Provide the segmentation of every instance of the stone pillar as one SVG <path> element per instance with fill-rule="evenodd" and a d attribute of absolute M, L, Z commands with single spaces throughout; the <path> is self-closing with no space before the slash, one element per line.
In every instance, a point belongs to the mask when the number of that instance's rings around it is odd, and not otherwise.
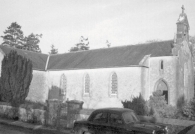
<path fill-rule="evenodd" d="M 67 121 L 67 128 L 72 128 L 74 124 L 74 121 L 78 120 L 77 119 L 76 115 L 77 115 L 82 108 L 83 104 L 83 101 L 73 100 L 69 101 L 67 101 L 68 106 Z"/>
<path fill-rule="evenodd" d="M 61 101 L 57 100 L 48 100 L 47 103 L 47 113 L 46 120 L 46 124 L 52 126 L 57 127 L 59 126 L 60 114 L 61 108 L 60 110 Z"/>

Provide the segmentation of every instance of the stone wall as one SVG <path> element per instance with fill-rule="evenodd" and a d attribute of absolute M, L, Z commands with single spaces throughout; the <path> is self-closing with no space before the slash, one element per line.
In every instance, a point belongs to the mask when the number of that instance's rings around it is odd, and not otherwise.
<path fill-rule="evenodd" d="M 168 103 L 172 105 L 176 105 L 177 87 L 176 83 L 178 79 L 177 78 L 177 61 L 178 63 L 177 56 L 173 57 L 166 56 L 168 57 L 152 57 L 150 58 L 149 73 L 149 83 L 150 81 L 149 88 L 150 92 L 149 90 L 150 96 L 156 90 L 156 86 L 159 80 L 163 80 L 167 83 L 168 89 Z M 163 61 L 163 69 L 161 72 L 161 61 Z"/>
<path fill-rule="evenodd" d="M 19 116 L 19 120 L 26 122 L 33 123 L 45 124 L 45 111 L 43 110 L 37 109 L 19 108 L 18 110 Z M 9 118 L 13 118 L 14 113 L 15 109 L 16 108 L 11 107 L 13 106 L 5 105 L 0 105 L 0 116 Z"/>

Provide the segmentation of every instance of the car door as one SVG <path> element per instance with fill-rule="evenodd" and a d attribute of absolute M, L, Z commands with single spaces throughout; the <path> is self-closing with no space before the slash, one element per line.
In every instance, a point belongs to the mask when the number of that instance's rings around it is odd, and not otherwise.
<path fill-rule="evenodd" d="M 124 120 L 123 122 L 121 114 L 117 113 L 110 113 L 109 116 L 109 129 L 110 129 L 109 133 L 112 134 L 133 134 L 133 132 L 127 130 L 125 127 Z"/>
<path fill-rule="evenodd" d="M 91 120 L 89 124 L 89 128 L 90 132 L 94 132 L 96 134 L 106 134 L 108 123 L 108 114 L 105 112 L 99 112 L 95 113 Z"/>

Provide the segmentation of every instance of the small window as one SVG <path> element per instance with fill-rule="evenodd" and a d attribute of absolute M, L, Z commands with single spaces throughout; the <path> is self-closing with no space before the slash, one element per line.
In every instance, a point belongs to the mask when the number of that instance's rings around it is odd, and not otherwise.
<path fill-rule="evenodd" d="M 94 122 L 107 123 L 107 119 L 108 119 L 107 113 L 103 112 L 99 112 L 101 113 L 96 113 L 92 119 L 93 123 Z"/>
<path fill-rule="evenodd" d="M 123 124 L 123 122 L 121 116 L 117 114 L 110 114 L 110 123 L 113 124 Z"/>
<path fill-rule="evenodd" d="M 160 63 L 161 69 L 162 71 L 164 68 L 163 60 L 161 60 L 161 65 Z"/>
<path fill-rule="evenodd" d="M 160 75 L 163 75 L 164 73 L 164 61 L 162 60 L 161 59 L 159 65 L 160 63 L 159 67 L 160 65 L 159 70 Z"/>
<path fill-rule="evenodd" d="M 118 80 L 117 75 L 114 71 L 114 73 L 112 73 L 111 78 L 111 95 L 117 95 L 118 91 Z"/>
<path fill-rule="evenodd" d="M 84 78 L 84 94 L 89 94 L 90 92 L 90 78 L 88 74 L 86 74 Z"/>

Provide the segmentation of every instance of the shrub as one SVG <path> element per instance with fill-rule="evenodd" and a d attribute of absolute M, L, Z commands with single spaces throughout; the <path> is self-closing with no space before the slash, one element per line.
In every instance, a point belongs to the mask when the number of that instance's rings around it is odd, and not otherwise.
<path fill-rule="evenodd" d="M 11 106 L 16 106 L 16 107 L 20 104 L 24 102 L 26 97 L 27 97 L 29 91 L 29 87 L 32 79 L 32 62 L 26 58 L 21 56 L 22 55 L 18 55 L 16 51 L 11 51 L 10 53 L 5 55 L 3 60 L 2 62 L 2 66 L 0 82 L 0 97 L 2 101 L 9 102 L 13 105 Z"/>
<path fill-rule="evenodd" d="M 153 96 L 151 96 L 149 100 L 149 104 L 148 104 L 150 108 L 151 110 L 152 108 L 152 112 L 150 112 L 150 116 L 151 114 L 155 115 L 153 114 L 160 116 L 160 117 L 169 118 L 176 118 L 177 110 L 178 112 L 177 108 L 172 106 L 168 105 L 165 99 L 165 96 L 163 96 L 162 91 L 157 90 L 157 92 L 156 90 L 153 94 Z"/>
<path fill-rule="evenodd" d="M 182 113 L 183 115 L 191 120 L 195 120 L 195 98 L 193 98 L 190 102 L 186 103 L 182 108 Z"/>
<path fill-rule="evenodd" d="M 133 101 L 125 101 L 123 102 L 122 100 L 122 103 L 124 107 L 124 108 L 128 108 L 134 110 L 136 114 L 141 115 L 148 115 L 148 110 L 146 102 L 141 95 L 141 94 L 137 97 L 135 97 L 131 100 Z"/>

